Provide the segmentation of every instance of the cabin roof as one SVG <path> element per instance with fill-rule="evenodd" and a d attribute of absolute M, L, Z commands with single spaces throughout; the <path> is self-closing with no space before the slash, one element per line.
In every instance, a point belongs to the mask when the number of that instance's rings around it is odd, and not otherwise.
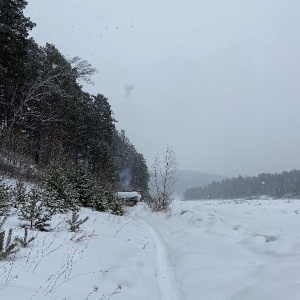
<path fill-rule="evenodd" d="M 138 201 L 139 200 L 141 199 L 141 195 L 138 192 L 134 191 L 132 192 L 117 192 L 117 196 L 123 199 L 127 199 L 137 197 Z"/>

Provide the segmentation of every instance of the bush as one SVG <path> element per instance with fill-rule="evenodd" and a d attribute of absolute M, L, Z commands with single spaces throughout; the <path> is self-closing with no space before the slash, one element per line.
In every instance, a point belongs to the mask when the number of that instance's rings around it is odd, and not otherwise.
<path fill-rule="evenodd" d="M 168 146 L 163 156 L 161 161 L 157 155 L 152 166 L 152 194 L 149 200 L 149 204 L 150 208 L 154 211 L 162 211 L 167 212 L 170 208 L 172 200 L 172 196 L 177 179 L 176 174 L 178 165 L 176 159 L 175 154 L 171 148 Z"/>

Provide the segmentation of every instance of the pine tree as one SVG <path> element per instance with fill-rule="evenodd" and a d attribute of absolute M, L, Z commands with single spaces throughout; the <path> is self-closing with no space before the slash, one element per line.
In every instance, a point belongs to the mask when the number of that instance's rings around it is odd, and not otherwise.
<path fill-rule="evenodd" d="M 78 210 L 73 209 L 71 219 L 67 221 L 70 227 L 69 230 L 72 232 L 74 232 L 79 230 L 81 225 L 86 222 L 89 218 L 90 217 L 85 217 L 84 219 L 80 219 L 79 221 L 79 215 L 77 211 Z"/>
<path fill-rule="evenodd" d="M 93 182 L 91 178 L 91 176 L 87 171 L 87 170 L 80 166 L 79 166 L 77 167 L 76 167 L 73 173 L 75 174 L 72 177 L 73 189 L 75 190 L 76 194 L 76 203 L 78 203 L 84 207 L 92 207 L 93 205 Z"/>
<path fill-rule="evenodd" d="M 8 212 L 10 207 L 9 197 L 10 191 L 9 187 L 3 182 L 0 179 L 0 216 L 3 216 L 7 215 Z"/>
<path fill-rule="evenodd" d="M 26 202 L 22 204 L 19 213 L 19 219 L 26 222 L 22 226 L 30 226 L 30 229 L 35 228 L 41 231 L 45 231 L 49 230 L 51 217 L 51 214 L 49 210 L 45 205 L 42 200 L 41 194 L 36 190 L 32 189 Z"/>
<path fill-rule="evenodd" d="M 112 144 L 113 132 L 115 127 L 114 123 L 115 123 L 110 105 L 107 98 L 100 94 L 93 96 L 85 97 L 84 114 L 85 119 L 84 121 L 85 125 L 81 133 L 85 148 L 82 150 L 83 158 L 94 175 L 95 174 L 104 182 L 112 183 L 115 179 L 115 168 L 112 156 L 110 150 Z"/>
<path fill-rule="evenodd" d="M 118 198 L 116 194 L 114 193 L 112 189 L 108 189 L 105 194 L 107 211 L 115 215 L 121 216 L 124 215 L 125 211 L 122 203 Z"/>
<path fill-rule="evenodd" d="M 26 190 L 25 185 L 23 181 L 17 181 L 15 188 L 14 187 L 13 191 L 15 206 L 18 207 L 20 207 L 18 206 L 26 201 L 27 194 L 26 196 Z"/>
<path fill-rule="evenodd" d="M 36 238 L 32 236 L 33 237 L 28 238 L 28 228 L 25 227 L 24 230 L 24 236 L 23 238 L 19 237 L 16 237 L 15 241 L 16 241 L 20 244 L 21 244 L 22 247 L 26 248 L 29 244 L 30 243 Z"/>
<path fill-rule="evenodd" d="M 0 78 L 2 73 L 7 77 L 18 81 L 24 78 L 24 68 L 26 59 L 27 47 L 30 45 L 31 41 L 28 37 L 29 33 L 28 32 L 36 25 L 23 15 L 23 11 L 27 5 L 27 1 L 21 0 L 0 0 L 0 45 L 2 45 L 0 53 Z"/>
<path fill-rule="evenodd" d="M 108 210 L 108 208 L 106 196 L 107 193 L 106 193 L 104 188 L 100 183 L 96 183 L 93 188 L 93 207 L 96 211 L 103 212 Z"/>
<path fill-rule="evenodd" d="M 1 47 L 0 56 L 0 122 L 3 130 L 0 138 L 6 139 L 3 145 L 7 148 L 9 148 L 17 145 L 19 143 L 13 143 L 14 137 L 17 131 L 20 132 L 20 128 L 13 130 L 12 125 L 14 121 L 17 108 L 20 104 L 22 96 L 22 86 L 25 80 L 25 72 L 26 64 L 28 59 L 27 52 L 31 45 L 33 40 L 28 37 L 29 33 L 28 32 L 36 25 L 30 21 L 30 19 L 25 17 L 23 12 L 27 4 L 27 2 L 23 0 L 0 0 L 0 43 Z"/>
<path fill-rule="evenodd" d="M 77 195 L 66 175 L 63 169 L 57 165 L 51 164 L 48 168 L 46 178 L 44 184 L 44 191 L 43 196 L 48 206 L 51 210 L 53 214 L 57 212 L 64 213 L 74 208 L 78 204 L 76 201 Z"/>
<path fill-rule="evenodd" d="M 8 256 L 14 254 L 16 254 L 19 250 L 18 246 L 17 248 L 18 243 L 16 241 L 12 241 L 12 236 L 13 230 L 11 229 L 9 229 L 7 233 L 7 235 L 5 231 L 0 231 L 0 260 L 4 259 Z"/>
<path fill-rule="evenodd" d="M 6 234 L 5 230 L 2 229 L 5 222 L 6 222 L 7 218 L 8 217 L 0 217 L 0 260 L 5 259 L 8 255 L 17 253 L 20 250 L 17 248 L 17 244 L 14 240 L 14 242 L 12 242 L 12 234 L 13 230 L 11 229 L 8 230 L 7 235 Z"/>
<path fill-rule="evenodd" d="M 132 145 L 130 141 L 126 136 L 123 129 L 120 133 L 116 130 L 114 130 L 113 141 L 111 149 L 111 154 L 114 160 L 117 171 L 118 176 L 117 181 L 117 186 L 120 191 L 137 190 L 141 190 L 145 193 L 147 193 L 149 189 L 148 187 L 149 175 L 147 165 L 145 159 L 142 154 L 138 153 L 134 146 Z"/>

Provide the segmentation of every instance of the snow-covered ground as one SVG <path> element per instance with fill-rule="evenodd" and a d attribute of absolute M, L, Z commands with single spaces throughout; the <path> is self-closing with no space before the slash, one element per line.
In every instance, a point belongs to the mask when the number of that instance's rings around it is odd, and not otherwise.
<path fill-rule="evenodd" d="M 212 201 L 174 202 L 170 214 L 152 213 L 142 204 L 129 209 L 126 217 L 119 217 L 87 210 L 81 210 L 81 217 L 89 216 L 89 220 L 82 225 L 81 231 L 76 234 L 67 231 L 64 216 L 56 216 L 53 225 L 53 231 L 47 233 L 30 231 L 36 238 L 32 244 L 18 252 L 15 259 L 0 260 L 0 300 L 50 299 L 93 300 L 107 299 L 138 300 L 190 300 L 201 299 L 208 300 L 287 299 L 292 300 L 300 298 L 300 200 L 269 200 L 223 201 Z M 18 224 L 16 217 L 11 217 L 5 225 L 16 228 Z M 22 229 L 17 229 L 14 234 L 22 235 Z"/>

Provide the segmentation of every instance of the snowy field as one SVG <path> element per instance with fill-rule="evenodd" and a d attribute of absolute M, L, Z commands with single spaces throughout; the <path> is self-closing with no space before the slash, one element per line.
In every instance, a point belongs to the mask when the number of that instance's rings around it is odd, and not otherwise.
<path fill-rule="evenodd" d="M 87 210 L 81 210 L 81 218 L 89 215 L 89 220 L 82 225 L 81 231 L 75 234 L 68 231 L 65 222 L 65 216 L 56 216 L 52 225 L 54 231 L 46 233 L 30 231 L 37 238 L 26 248 L 22 248 L 15 257 L 0 262 L 0 300 L 50 299 L 91 300 L 110 299 L 119 300 L 238 300 L 267 300 L 300 299 L 300 200 L 267 200 L 223 201 L 212 201 L 174 202 L 171 212 L 167 215 L 150 213 L 143 204 L 129 209 L 126 217 L 119 217 Z M 11 217 L 5 226 L 15 228 L 18 224 L 17 217 Z M 22 229 L 17 229 L 13 235 L 22 235 Z"/>

